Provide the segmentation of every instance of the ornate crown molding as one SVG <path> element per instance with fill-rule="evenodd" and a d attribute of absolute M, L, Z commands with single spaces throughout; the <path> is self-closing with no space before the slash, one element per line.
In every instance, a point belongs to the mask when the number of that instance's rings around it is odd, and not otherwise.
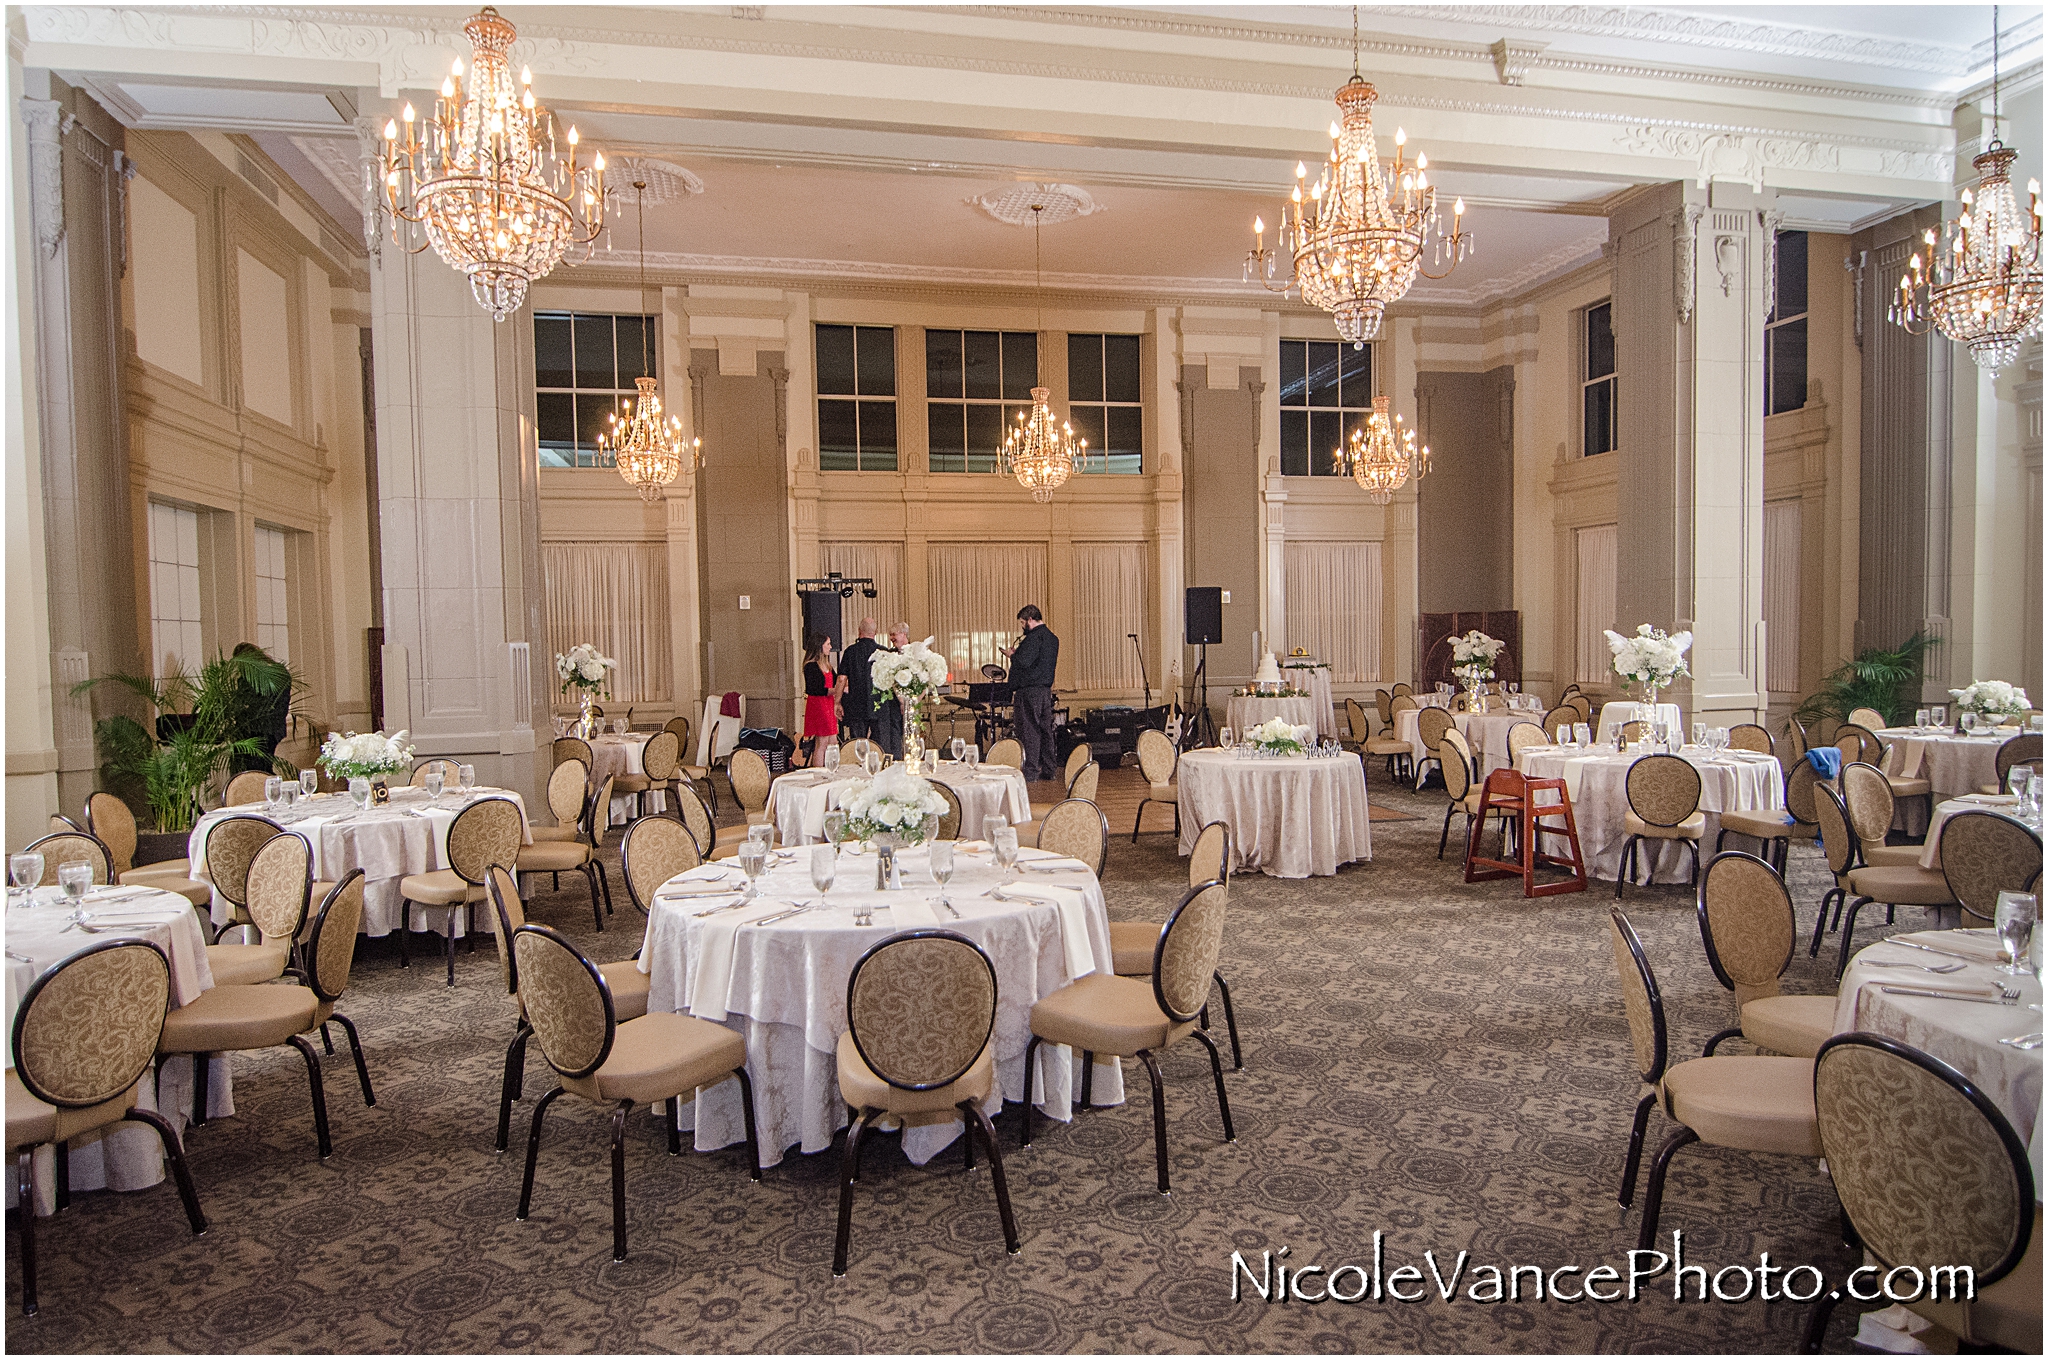
<path fill-rule="evenodd" d="M 654 206 L 702 193 L 705 189 L 702 180 L 690 170 L 669 160 L 647 155 L 625 155 L 610 157 L 607 178 L 622 202 L 626 201 L 626 192 L 637 182 L 645 183 L 644 200 L 647 205 Z"/>

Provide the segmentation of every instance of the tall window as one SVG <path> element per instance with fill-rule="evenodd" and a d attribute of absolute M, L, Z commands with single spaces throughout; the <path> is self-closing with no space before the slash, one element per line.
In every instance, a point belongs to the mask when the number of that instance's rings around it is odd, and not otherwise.
<path fill-rule="evenodd" d="M 815 329 L 818 380 L 819 462 L 820 470 L 893 471 L 898 467 L 894 328 L 819 324 Z"/>
<path fill-rule="evenodd" d="M 598 451 L 598 436 L 605 430 L 607 417 L 619 409 L 621 398 L 635 395 L 635 378 L 656 375 L 655 317 L 536 310 L 534 325 L 539 462 L 542 467 L 612 467 L 615 459 Z"/>
<path fill-rule="evenodd" d="M 182 670 L 196 671 L 203 662 L 199 516 L 192 510 L 153 501 L 149 505 L 150 602 L 152 626 L 151 670 L 159 678 Z"/>
<path fill-rule="evenodd" d="M 1766 415 L 1801 409 L 1806 403 L 1807 372 L 1808 240 L 1806 232 L 1784 230 L 1776 234 L 1776 271 L 1772 314 L 1766 326 L 1765 367 Z"/>
<path fill-rule="evenodd" d="M 1090 469 L 1114 473 L 1139 474 L 1142 469 L 1142 425 L 1140 339 L 1139 335 L 1070 334 L 1068 338 L 1069 420 L 1076 434 L 1087 441 Z"/>
<path fill-rule="evenodd" d="M 1030 410 L 1031 390 L 1039 382 L 1036 333 L 926 330 L 926 344 L 929 450 L 929 469 L 933 472 L 995 472 L 997 456 L 1009 427 Z"/>
<path fill-rule="evenodd" d="M 1361 350 L 1339 342 L 1284 340 L 1280 342 L 1281 473 L 1294 476 L 1342 476 L 1337 456 L 1353 429 L 1363 425 L 1372 403 L 1372 346 Z"/>
<path fill-rule="evenodd" d="M 1582 409 L 1583 453 L 1588 456 L 1611 451 L 1617 447 L 1617 386 L 1611 302 L 1601 302 L 1583 312 Z"/>
<path fill-rule="evenodd" d="M 284 531 L 260 525 L 254 529 L 256 644 L 279 662 L 290 662 L 287 557 L 287 537 Z"/>

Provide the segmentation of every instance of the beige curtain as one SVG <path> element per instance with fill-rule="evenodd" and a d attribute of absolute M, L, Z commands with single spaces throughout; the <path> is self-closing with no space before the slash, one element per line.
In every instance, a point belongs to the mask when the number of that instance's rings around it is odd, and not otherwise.
<path fill-rule="evenodd" d="M 955 679 L 964 682 L 984 664 L 1008 665 L 998 648 L 1013 645 L 1020 629 L 1015 615 L 1026 603 L 1045 607 L 1046 549 L 1044 544 L 931 544 L 927 551 L 928 587 L 934 648 L 950 658 Z M 1063 685 L 1073 662 L 1064 654 L 1059 665 Z M 1048 619 L 1058 633 L 1061 621 Z"/>
<path fill-rule="evenodd" d="M 1147 585 L 1144 543 L 1076 543 L 1072 549 L 1074 617 L 1063 640 L 1064 677 L 1069 685 L 1082 690 L 1138 690 L 1142 682 L 1138 659 L 1127 634 L 1145 632 Z"/>
<path fill-rule="evenodd" d="M 903 585 L 903 544 L 895 542 L 820 542 L 821 575 L 836 571 L 847 577 L 868 577 L 874 579 L 877 597 L 870 601 L 858 593 L 843 605 L 844 642 L 851 642 L 858 634 L 860 618 L 876 618 L 879 636 L 886 640 L 886 632 L 893 622 L 909 621 L 914 639 L 924 635 L 918 620 L 906 620 Z"/>
<path fill-rule="evenodd" d="M 1799 662 L 1801 582 L 1801 502 L 1795 498 L 1765 504 L 1763 523 L 1763 616 L 1765 621 L 1766 683 L 1769 690 L 1788 692 L 1799 690 Z"/>
<path fill-rule="evenodd" d="M 666 544 L 558 543 L 543 544 L 548 654 L 535 660 L 552 677 L 553 656 L 586 641 L 619 663 L 611 684 L 612 704 L 668 703 L 673 695 Z"/>
<path fill-rule="evenodd" d="M 1612 669 L 1612 654 L 1605 640 L 1604 631 L 1613 627 L 1616 608 L 1618 525 L 1602 525 L 1577 531 L 1576 681 L 1581 684 L 1614 683 L 1617 678 Z"/>
<path fill-rule="evenodd" d="M 1382 544 L 1378 542 L 1291 542 L 1286 543 L 1286 650 L 1301 646 L 1329 665 L 1333 683 L 1370 681 L 1380 678 L 1381 652 Z"/>

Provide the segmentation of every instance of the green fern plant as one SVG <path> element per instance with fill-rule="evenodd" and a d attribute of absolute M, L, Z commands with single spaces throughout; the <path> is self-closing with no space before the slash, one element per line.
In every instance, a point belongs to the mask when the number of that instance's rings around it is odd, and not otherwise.
<path fill-rule="evenodd" d="M 1922 675 L 1925 658 L 1937 640 L 1918 630 L 1897 648 L 1866 648 L 1825 675 L 1819 688 L 1802 703 L 1793 716 L 1804 725 L 1826 718 L 1842 721 L 1856 708 L 1867 707 L 1882 713 L 1890 726 L 1909 720 L 1916 706 L 1914 691 Z"/>

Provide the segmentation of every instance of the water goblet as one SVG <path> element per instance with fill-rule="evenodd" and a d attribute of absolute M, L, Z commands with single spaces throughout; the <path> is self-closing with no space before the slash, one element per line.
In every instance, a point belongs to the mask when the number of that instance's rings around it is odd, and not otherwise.
<path fill-rule="evenodd" d="M 1930 711 L 1930 722 L 1932 726 L 1939 728 L 1946 728 L 1949 722 L 1947 705 L 1932 705 Z"/>
<path fill-rule="evenodd" d="M 951 909 L 950 899 L 945 889 L 955 871 L 955 847 L 952 841 L 933 841 L 930 847 L 930 869 L 934 880 L 940 887 L 939 904 Z"/>
<path fill-rule="evenodd" d="M 811 847 L 810 865 L 811 881 L 822 899 L 829 891 L 835 881 L 837 853 L 836 845 L 821 844 Z"/>
<path fill-rule="evenodd" d="M 970 772 L 978 769 L 981 754 L 978 744 L 970 742 L 962 756 Z"/>
<path fill-rule="evenodd" d="M 300 794 L 300 783 L 295 780 L 284 782 L 280 792 L 280 815 L 288 814 L 294 806 Z"/>
<path fill-rule="evenodd" d="M 1012 879 L 1018 852 L 1018 837 L 1014 826 L 1004 825 L 993 838 L 997 860 L 1002 869 L 1001 882 L 1006 886 Z"/>
<path fill-rule="evenodd" d="M 9 856 L 9 874 L 13 887 L 20 895 L 24 903 L 29 899 L 34 888 L 39 885 L 45 871 L 45 858 L 41 852 L 20 852 Z"/>
<path fill-rule="evenodd" d="M 473 764 L 459 764 L 458 769 L 458 785 L 465 795 L 469 794 L 475 789 L 477 782 L 476 771 Z"/>
<path fill-rule="evenodd" d="M 1591 726 L 1586 723 L 1574 723 L 1572 727 L 1573 741 L 1575 745 L 1581 748 L 1590 747 L 1593 741 L 1593 734 Z"/>
<path fill-rule="evenodd" d="M 1225 726 L 1219 729 L 1217 738 L 1219 747 L 1224 750 L 1234 749 L 1236 742 L 1236 735 L 1232 728 Z"/>
<path fill-rule="evenodd" d="M 310 797 L 316 793 L 318 788 L 318 771 L 310 767 L 300 770 L 299 781 L 300 793 L 304 796 Z"/>
<path fill-rule="evenodd" d="M 833 809 L 824 814 L 822 829 L 828 841 L 836 849 L 846 838 L 847 815 L 843 810 Z"/>
<path fill-rule="evenodd" d="M 1007 819 L 1000 815 L 988 815 L 983 818 L 982 829 L 982 839 L 992 847 L 1001 831 L 1009 825 Z"/>
<path fill-rule="evenodd" d="M 1930 710 L 1924 706 L 1915 710 L 1915 731 L 1925 730 L 1929 722 Z"/>
<path fill-rule="evenodd" d="M 348 793 L 358 812 L 367 811 L 371 797 L 371 783 L 366 777 L 358 776 L 351 778 L 348 783 Z"/>
<path fill-rule="evenodd" d="M 879 774 L 883 764 L 883 754 L 876 749 L 870 748 L 862 757 L 862 767 L 871 778 Z"/>
<path fill-rule="evenodd" d="M 830 772 L 836 771 L 841 759 L 839 746 L 828 739 L 820 758 L 820 767 Z"/>
<path fill-rule="evenodd" d="M 1692 743 L 1695 747 L 1708 748 L 1708 727 L 1704 722 L 1695 721 L 1692 726 Z"/>
<path fill-rule="evenodd" d="M 75 907 L 81 903 L 93 880 L 93 866 L 89 861 L 78 860 L 63 863 L 58 866 L 57 878 L 65 900 Z"/>
<path fill-rule="evenodd" d="M 2037 912 L 2037 900 L 2034 895 L 2010 891 L 2000 891 L 1997 900 L 1995 923 L 2005 961 L 1996 965 L 1996 971 L 2010 975 L 2017 975 L 2029 971 L 2022 961 L 2026 955 Z"/>
<path fill-rule="evenodd" d="M 757 881 L 764 870 L 766 859 L 766 847 L 759 841 L 750 837 L 741 847 L 737 856 L 747 880 L 744 896 L 747 901 L 755 900 L 758 892 Z"/>
<path fill-rule="evenodd" d="M 1966 710 L 1959 715 L 1959 722 L 1965 736 L 1975 736 L 1979 721 L 1979 716 L 1974 711 Z"/>
<path fill-rule="evenodd" d="M 954 761 L 958 762 L 963 759 L 966 746 L 965 739 L 955 735 L 951 740 L 949 747 L 950 753 Z"/>
<path fill-rule="evenodd" d="M 434 767 L 424 777 L 423 784 L 433 804 L 437 806 L 445 787 L 445 772 L 439 767 Z"/>
<path fill-rule="evenodd" d="M 279 802 L 284 781 L 281 777 L 274 775 L 266 777 L 264 784 L 264 799 L 267 810 L 274 812 Z"/>
<path fill-rule="evenodd" d="M 613 720 L 615 735 L 624 736 L 628 730 L 628 721 L 624 718 L 617 718 Z"/>
<path fill-rule="evenodd" d="M 2009 770 L 2007 779 L 2009 792 L 2020 802 L 2024 802 L 2028 796 L 2029 786 L 2033 781 L 2032 769 L 2024 763 L 2017 763 Z"/>

